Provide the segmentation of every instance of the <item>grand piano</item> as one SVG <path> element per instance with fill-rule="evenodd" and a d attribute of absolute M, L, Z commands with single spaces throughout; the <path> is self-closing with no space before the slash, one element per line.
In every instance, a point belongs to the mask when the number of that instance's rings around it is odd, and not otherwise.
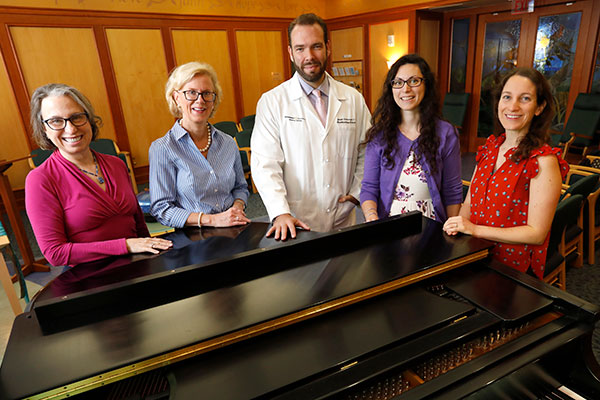
<path fill-rule="evenodd" d="M 326 234 L 301 231 L 297 239 L 283 242 L 264 237 L 268 224 L 254 222 L 243 228 L 178 230 L 170 235 L 175 248 L 156 256 L 125 256 L 79 265 L 58 276 L 34 298 L 30 311 L 16 317 L 0 371 L 0 398 L 63 399 L 395 399 L 600 399 L 600 368 L 591 350 L 591 335 L 600 315 L 600 308 L 488 259 L 489 242 L 462 235 L 451 238 L 442 232 L 441 225 L 415 212 Z"/>

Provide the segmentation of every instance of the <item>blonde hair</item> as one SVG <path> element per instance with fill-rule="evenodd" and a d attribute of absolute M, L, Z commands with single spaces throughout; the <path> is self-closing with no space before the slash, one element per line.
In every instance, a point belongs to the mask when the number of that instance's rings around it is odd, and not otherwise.
<path fill-rule="evenodd" d="M 176 67 L 171 73 L 167 81 L 165 88 L 165 97 L 171 114 L 179 119 L 182 115 L 173 97 L 173 93 L 177 90 L 181 89 L 185 84 L 191 80 L 197 75 L 209 76 L 213 84 L 216 95 L 213 108 L 210 117 L 212 117 L 216 111 L 222 99 L 222 90 L 217 78 L 217 75 L 213 67 L 210 64 L 193 61 Z"/>

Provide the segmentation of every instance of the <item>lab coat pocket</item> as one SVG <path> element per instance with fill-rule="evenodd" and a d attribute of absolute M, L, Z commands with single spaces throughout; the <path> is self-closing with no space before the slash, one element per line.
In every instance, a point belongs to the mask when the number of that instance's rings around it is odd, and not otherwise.
<path fill-rule="evenodd" d="M 339 127 L 340 133 L 336 141 L 336 145 L 337 153 L 338 157 L 345 159 L 349 159 L 353 157 L 357 145 L 356 141 L 356 137 L 354 133 L 355 128 L 354 125 Z"/>

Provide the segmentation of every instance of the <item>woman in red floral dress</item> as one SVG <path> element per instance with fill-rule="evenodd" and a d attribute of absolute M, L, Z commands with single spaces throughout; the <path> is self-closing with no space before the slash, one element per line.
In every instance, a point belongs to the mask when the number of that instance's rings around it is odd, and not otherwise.
<path fill-rule="evenodd" d="M 550 147 L 548 129 L 554 115 L 552 94 L 549 84 L 539 71 L 529 68 L 521 68 L 511 71 L 503 80 L 493 97 L 498 120 L 504 129 L 504 134 L 489 137 L 485 145 L 480 147 L 477 154 L 477 164 L 468 194 L 458 216 L 449 218 L 444 225 L 445 232 L 451 236 L 460 232 L 497 242 L 492 251 L 493 258 L 522 272 L 531 272 L 542 280 L 552 220 L 560 195 L 562 181 L 568 171 L 568 164 L 561 158 L 559 149 Z"/>

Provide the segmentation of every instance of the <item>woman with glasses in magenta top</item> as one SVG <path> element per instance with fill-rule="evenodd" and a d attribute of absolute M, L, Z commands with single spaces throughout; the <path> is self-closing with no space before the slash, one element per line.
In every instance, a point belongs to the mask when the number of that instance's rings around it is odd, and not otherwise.
<path fill-rule="evenodd" d="M 449 123 L 441 119 L 439 103 L 434 76 L 425 60 L 417 54 L 409 54 L 402 57 L 395 62 L 388 73 L 373 116 L 373 126 L 367 131 L 364 173 L 360 198 L 361 206 L 367 222 L 415 210 L 432 219 L 443 222 L 449 217 L 458 214 L 462 198 L 461 164 L 459 139 L 455 128 Z"/>
<path fill-rule="evenodd" d="M 26 208 L 36 239 L 45 258 L 53 265 L 75 265 L 113 255 L 147 252 L 156 254 L 171 247 L 170 241 L 150 236 L 131 184 L 126 164 L 116 157 L 95 152 L 90 147 L 90 142 L 97 137 L 101 122 L 88 99 L 75 88 L 61 84 L 49 84 L 36 89 L 30 102 L 33 137 L 41 148 L 54 151 L 48 159 L 27 175 L 25 190 Z"/>
<path fill-rule="evenodd" d="M 178 228 L 185 226 L 205 226 L 220 227 L 244 225 L 250 222 L 244 211 L 249 193 L 247 183 L 245 179 L 238 147 L 233 138 L 213 127 L 207 120 L 214 115 L 222 99 L 222 91 L 213 68 L 208 63 L 190 62 L 174 69 L 170 75 L 166 85 L 165 95 L 170 111 L 178 119 L 166 135 L 153 142 L 149 150 L 151 213 L 161 224 Z"/>

